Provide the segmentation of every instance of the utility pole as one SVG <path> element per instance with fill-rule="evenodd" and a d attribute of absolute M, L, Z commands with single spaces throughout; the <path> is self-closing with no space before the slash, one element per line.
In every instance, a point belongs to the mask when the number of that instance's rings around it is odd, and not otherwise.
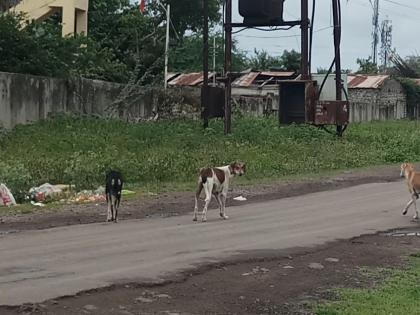
<path fill-rule="evenodd" d="M 213 74 L 214 72 L 213 79 L 213 86 L 216 86 L 216 73 L 217 75 L 216 70 L 216 36 L 214 36 L 213 39 Z"/>
<path fill-rule="evenodd" d="M 342 101 L 342 89 L 341 66 L 341 53 L 340 49 L 341 39 L 341 22 L 339 14 L 340 6 L 340 0 L 332 0 L 333 13 L 334 33 L 334 40 L 335 58 L 336 74 L 335 72 L 336 90 L 336 101 Z M 343 126 L 337 124 L 336 128 L 336 132 L 338 136 L 342 136 L 343 130 Z"/>
<path fill-rule="evenodd" d="M 232 0 L 225 0 L 225 26 L 224 24 L 225 31 L 225 81 L 225 88 L 225 108 L 224 127 L 224 131 L 225 135 L 230 134 L 231 132 L 231 93 L 232 79 L 231 75 L 232 59 Z"/>
<path fill-rule="evenodd" d="M 209 89 L 208 84 L 209 60 L 209 41 L 208 43 L 209 35 L 209 31 L 208 24 L 209 20 L 208 15 L 208 0 L 203 0 L 203 84 L 201 98 L 202 96 L 202 104 L 204 104 L 203 112 L 204 128 L 207 128 L 209 123 L 208 93 Z"/>
<path fill-rule="evenodd" d="M 372 61 L 376 66 L 377 64 L 378 49 L 379 37 L 379 0 L 373 0 L 374 2 L 373 7 L 373 13 L 372 24 L 373 28 L 372 33 Z M 371 4 L 372 0 L 370 0 Z"/>
<path fill-rule="evenodd" d="M 303 80 L 307 80 L 310 78 L 309 67 L 309 49 L 308 45 L 309 39 L 308 41 L 309 35 L 308 30 L 309 26 L 308 7 L 308 0 L 301 0 L 301 56 L 301 74 Z"/>
<path fill-rule="evenodd" d="M 164 86 L 165 92 L 167 89 L 168 69 L 169 50 L 170 22 L 170 6 L 168 3 L 166 11 L 167 15 L 166 30 L 166 38 L 165 57 L 165 62 L 164 81 Z"/>

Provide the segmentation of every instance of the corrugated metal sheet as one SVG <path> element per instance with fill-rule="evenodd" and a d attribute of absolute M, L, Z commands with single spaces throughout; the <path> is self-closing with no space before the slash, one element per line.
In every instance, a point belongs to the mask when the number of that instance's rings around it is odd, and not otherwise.
<path fill-rule="evenodd" d="M 173 80 L 174 78 L 180 75 L 180 73 L 168 73 L 166 80 L 169 81 Z"/>
<path fill-rule="evenodd" d="M 251 86 L 254 81 L 258 76 L 261 73 L 257 72 L 251 72 L 242 76 L 235 80 L 232 84 L 234 86 L 240 86 L 244 87 Z"/>
<path fill-rule="evenodd" d="M 202 84 L 204 80 L 204 77 L 202 72 L 194 72 L 196 73 L 192 73 L 182 74 L 167 83 L 172 86 L 196 86 Z M 213 77 L 214 73 L 209 73 L 209 80 Z"/>
<path fill-rule="evenodd" d="M 282 72 L 264 71 L 260 73 L 261 75 L 273 77 L 291 77 L 296 73 L 292 72 Z"/>
<path fill-rule="evenodd" d="M 413 79 L 413 80 L 416 84 L 420 86 L 420 79 Z"/>
<path fill-rule="evenodd" d="M 363 89 L 377 89 L 382 86 L 385 81 L 389 78 L 389 75 L 358 75 L 354 76 L 350 75 L 348 77 L 348 88 L 350 89 L 354 88 L 355 90 L 356 88 Z"/>
<path fill-rule="evenodd" d="M 260 76 L 278 78 L 291 78 L 293 77 L 295 73 L 293 72 L 288 72 L 270 71 L 258 72 L 252 71 L 248 73 L 244 75 L 243 75 L 234 81 L 232 85 L 234 86 L 243 87 L 247 87 L 253 85 L 258 78 Z"/>

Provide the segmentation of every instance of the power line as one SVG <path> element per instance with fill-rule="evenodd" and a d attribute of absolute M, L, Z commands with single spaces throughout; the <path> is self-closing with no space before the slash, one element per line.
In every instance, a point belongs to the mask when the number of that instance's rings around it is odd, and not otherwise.
<path fill-rule="evenodd" d="M 300 35 L 291 35 L 273 36 L 262 36 L 244 35 L 236 35 L 236 37 L 253 38 L 271 39 L 286 38 L 300 37 Z M 327 26 L 314 31 L 314 33 L 316 33 L 329 29 L 333 28 L 333 26 Z"/>
<path fill-rule="evenodd" d="M 413 16 L 409 16 L 409 15 L 394 11 L 391 10 L 382 6 L 381 10 L 379 11 L 384 11 L 390 15 L 391 16 L 397 15 L 398 16 L 415 21 L 419 21 L 417 20 L 419 19 Z M 367 5 L 366 1 L 358 0 L 353 0 L 352 3 L 354 3 L 357 5 L 362 6 L 367 8 L 371 8 L 371 6 L 369 5 Z"/>
<path fill-rule="evenodd" d="M 393 0 L 382 0 L 389 3 L 391 3 L 398 6 L 403 7 L 414 10 L 420 11 L 420 8 L 418 7 L 416 7 L 404 4 L 401 3 Z"/>

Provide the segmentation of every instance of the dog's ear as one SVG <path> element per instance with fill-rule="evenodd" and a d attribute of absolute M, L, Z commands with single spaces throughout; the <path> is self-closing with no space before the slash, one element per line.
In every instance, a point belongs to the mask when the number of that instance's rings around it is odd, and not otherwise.
<path fill-rule="evenodd" d="M 242 163 L 242 168 L 245 173 L 246 170 L 246 163 Z"/>

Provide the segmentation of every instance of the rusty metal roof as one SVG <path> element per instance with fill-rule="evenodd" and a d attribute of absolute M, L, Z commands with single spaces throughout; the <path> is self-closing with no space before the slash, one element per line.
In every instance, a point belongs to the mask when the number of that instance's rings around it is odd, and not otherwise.
<path fill-rule="evenodd" d="M 180 75 L 180 73 L 168 73 L 166 79 L 168 81 L 169 81 Z"/>
<path fill-rule="evenodd" d="M 181 74 L 175 78 L 171 80 L 169 79 L 168 85 L 172 86 L 196 86 L 202 84 L 204 80 L 204 77 L 202 72 L 195 72 L 193 73 Z M 208 76 L 210 80 L 214 75 L 214 73 L 210 72 Z"/>
<path fill-rule="evenodd" d="M 294 75 L 296 73 L 294 72 L 288 72 L 270 71 L 264 71 L 260 73 L 261 75 L 273 77 L 290 77 Z"/>
<path fill-rule="evenodd" d="M 413 79 L 413 81 L 417 84 L 415 85 L 419 85 L 420 87 L 420 79 Z"/>
<path fill-rule="evenodd" d="M 383 84 L 390 76 L 388 75 L 348 75 L 347 80 L 349 89 L 376 89 L 380 88 Z"/>
<path fill-rule="evenodd" d="M 237 79 L 231 84 L 234 86 L 238 86 L 247 87 L 253 85 L 259 76 L 278 78 L 289 78 L 293 77 L 295 73 L 293 72 L 288 72 L 270 71 L 258 72 L 252 71 L 243 75 Z"/>
<path fill-rule="evenodd" d="M 258 76 L 261 73 L 257 72 L 250 72 L 242 76 L 235 80 L 232 84 L 234 86 L 251 86 L 254 81 Z"/>

